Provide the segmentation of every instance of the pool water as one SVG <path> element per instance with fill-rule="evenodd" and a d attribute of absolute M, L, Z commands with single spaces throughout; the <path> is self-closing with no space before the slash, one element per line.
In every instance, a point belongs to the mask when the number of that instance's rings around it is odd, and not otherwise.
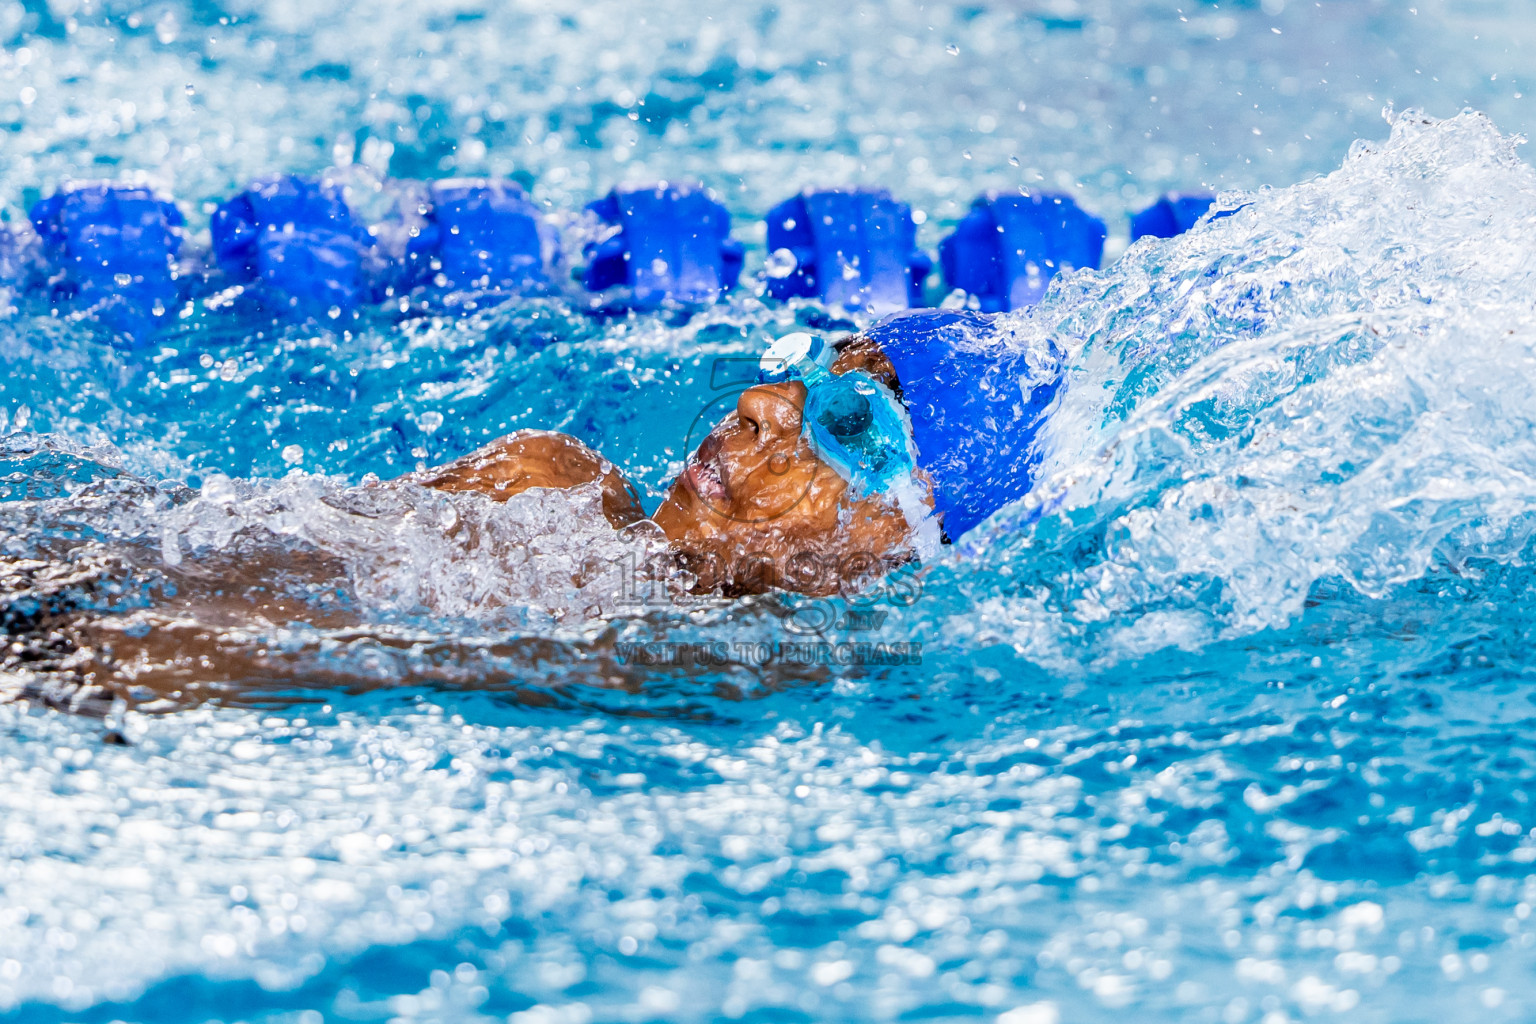
<path fill-rule="evenodd" d="M 372 485 L 530 425 L 570 431 L 627 468 L 651 509 L 767 339 L 825 313 L 761 300 L 750 281 L 707 312 L 593 320 L 562 295 L 513 302 L 463 319 L 378 311 L 344 322 L 277 322 L 239 304 L 201 303 L 143 350 L 115 349 L 95 324 L 8 301 L 0 325 L 0 612 L 11 634 L 1 678 L 0 787 L 0 1021 L 1002 1021 L 1522 1021 L 1536 1012 L 1536 846 L 1528 657 L 1536 609 L 1536 174 L 1516 146 L 1530 119 L 1519 76 L 1534 28 L 1518 3 L 1120 3 L 1067 0 L 865 6 L 355 3 L 334 14 L 290 3 L 61 3 L 0 4 L 0 201 L 9 220 L 64 179 L 143 173 L 178 197 L 199 232 L 210 207 L 262 171 L 341 169 L 363 206 L 381 177 L 512 174 L 553 210 L 574 208 L 618 180 L 701 178 L 731 207 L 754 274 L 764 263 L 760 214 L 800 186 L 857 180 L 885 185 L 922 212 L 930 247 L 984 187 L 1067 186 L 1115 232 L 1105 270 L 1062 277 L 1039 308 L 1011 320 L 1012 344 L 1065 351 L 1069 383 L 1052 415 L 1035 492 L 935 559 L 852 600 L 682 600 L 642 577 L 656 538 L 593 524 L 594 495 L 530 493 L 508 503 Z M 1125 246 L 1124 215 L 1167 189 L 1205 185 L 1234 213 L 1174 240 Z M 76 687 L 87 653 L 166 636 L 177 656 L 103 690 Z"/>

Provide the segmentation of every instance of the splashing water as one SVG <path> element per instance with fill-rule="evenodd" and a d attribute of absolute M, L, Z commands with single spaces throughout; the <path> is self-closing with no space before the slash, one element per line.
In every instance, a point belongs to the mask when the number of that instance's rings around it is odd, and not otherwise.
<path fill-rule="evenodd" d="M 1405 112 L 1384 144 L 1357 147 L 1336 174 L 1289 188 L 1223 196 L 1224 216 L 1175 241 L 1139 244 L 1111 269 L 1065 278 L 1040 308 L 1010 320 L 1015 343 L 1065 349 L 1070 383 L 1053 415 L 1039 486 L 860 623 L 785 599 L 712 609 L 621 608 L 601 567 L 633 542 L 596 523 L 593 495 L 532 492 L 504 505 L 401 486 L 359 485 L 297 469 L 274 481 L 201 472 L 199 491 L 142 479 L 149 457 L 15 433 L 7 443 L 8 558 L 54 559 L 65 540 L 107 569 L 52 585 L 104 617 L 72 642 L 109 646 L 148 621 L 200 651 L 176 609 L 261 567 L 318 559 L 332 574 L 271 575 L 271 606 L 314 624 L 245 618 L 216 636 L 226 686 L 186 683 L 171 705 L 205 700 L 300 699 L 299 711 L 185 711 L 171 719 L 125 718 L 134 748 L 101 748 L 71 721 L 7 710 L 9 730 L 41 741 L 5 751 L 11 896 L 0 952 L 10 1002 L 118 1017 L 206 997 L 258 1018 L 309 1005 L 410 1016 L 609 1014 L 635 1002 L 678 1020 L 815 1006 L 819 1015 L 933 1006 L 943 978 L 964 1005 L 1024 1019 L 1088 1019 L 1130 1004 L 1157 1020 L 1212 1006 L 1392 1019 L 1408 1004 L 1453 1014 L 1469 998 L 1494 1019 L 1522 1014 L 1531 859 L 1521 768 L 1474 752 L 1509 747 L 1528 620 L 1529 438 L 1533 177 L 1508 140 L 1476 114 L 1438 122 Z M 679 375 L 673 340 L 616 355 L 603 340 L 573 334 L 530 350 L 523 389 L 553 388 L 538 360 L 557 345 L 584 380 L 645 375 L 671 412 L 709 394 L 703 362 Z M 756 650 L 920 639 L 921 666 L 754 659 Z M 731 359 L 773 316 L 747 302 L 692 327 L 706 351 Z M 664 641 L 723 652 L 719 662 L 668 664 L 633 656 Z M 90 846 L 104 792 L 138 824 Z M 130 786 L 189 786 L 190 804 L 144 802 Z M 344 342 L 280 343 L 279 358 L 311 359 Z M 231 381 L 209 365 L 203 394 L 257 372 L 248 354 Z M 114 952 L 153 935 L 154 963 Z M 163 702 L 168 685 L 146 669 L 137 680 Z M 738 967 L 699 967 L 729 949 Z M 673 724 L 620 725 L 658 713 Z"/>
<path fill-rule="evenodd" d="M 1172 242 L 1140 245 L 1104 274 L 1081 274 L 1015 325 L 1024 340 L 1052 338 L 1074 351 L 1064 396 L 1048 422 L 1044 464 L 1035 493 L 966 545 L 982 562 L 1003 565 L 1039 590 L 1024 607 L 1059 609 L 1043 618 L 1003 601 L 990 609 L 1003 629 L 1011 619 L 1022 644 L 1060 644 L 1063 635 L 1091 637 L 1089 653 L 1109 657 L 1141 654 L 1171 643 L 1192 647 L 1290 623 L 1321 580 L 1338 580 L 1378 599 L 1428 576 L 1463 573 L 1471 561 L 1522 564 L 1530 532 L 1536 450 L 1531 439 L 1534 251 L 1526 235 L 1536 208 L 1536 176 L 1484 117 L 1470 113 L 1439 123 L 1411 110 L 1396 118 L 1388 143 L 1356 146 L 1340 172 L 1292 188 L 1223 196 L 1219 218 Z"/>
<path fill-rule="evenodd" d="M 569 430 L 633 472 L 649 508 L 763 345 L 808 314 L 741 294 L 695 318 L 586 319 L 552 299 L 515 304 L 461 320 L 370 316 L 349 325 L 273 325 L 238 307 L 198 306 L 154 347 L 133 357 L 104 348 L 88 322 L 0 313 L 0 616 L 10 635 L 1 667 L 0 750 L 0 1020 L 643 1020 L 1357 1021 L 1528 1020 L 1536 1001 L 1529 657 L 1536 583 L 1530 564 L 1536 183 L 1512 140 L 1475 113 L 1437 121 L 1410 110 L 1331 174 L 1288 187 L 1223 194 L 1217 217 L 1176 240 L 1138 243 L 1107 269 L 1059 278 L 1042 307 L 1009 319 L 1012 342 L 1066 361 L 1035 491 L 940 558 L 859 601 L 683 602 L 624 574 L 656 553 L 654 536 L 608 529 L 591 494 L 530 492 L 503 505 L 386 481 L 524 426 Z M 546 10 L 393 5 L 356 41 L 333 16 L 281 4 L 136 14 L 82 4 L 0 58 L 0 73 L 37 93 L 16 118 L 31 147 L 0 179 L 33 184 L 95 151 L 211 193 L 252 172 L 329 162 L 337 124 L 369 124 L 349 145 L 395 172 L 535 167 L 544 198 L 565 199 L 619 169 L 737 174 L 734 205 L 858 164 L 950 221 L 981 176 L 1023 150 L 1043 178 L 1070 167 L 1103 209 L 1130 202 L 1125 182 L 1179 182 L 1180 148 L 1243 182 L 1241 137 L 1262 126 L 1261 177 L 1291 182 L 1338 158 L 1300 133 L 1353 131 L 1388 62 L 1433 69 L 1519 127 L 1505 78 L 1467 85 L 1448 13 L 1421 3 L 1430 31 L 1363 54 L 1347 91 L 1288 81 L 1298 53 L 1337 57 L 1326 40 L 1377 38 L 1385 7 L 1268 3 L 1174 14 L 1158 5 L 1022 4 L 1005 12 L 892 7 L 891 53 L 917 46 L 899 69 L 842 44 L 870 12 L 839 15 L 829 36 L 745 4 L 689 47 L 602 45 L 624 22 L 599 3 L 568 23 Z M 110 106 L 127 67 L 94 66 L 118 44 L 175 103 Z M 495 72 L 498 48 L 529 28 L 560 57 L 516 79 Z M 1257 55 L 1245 83 L 1294 100 L 1257 113 L 1218 82 L 1237 53 Z M 469 58 L 406 76 L 394 54 L 429 33 Z M 1002 81 L 1073 83 L 1029 93 L 1028 131 L 993 103 Z M 1174 86 L 1223 95 L 1145 124 Z M 870 112 L 847 123 L 810 101 L 848 93 Z M 230 91 L 238 70 L 271 76 L 270 90 Z M 984 103 L 915 104 L 913 87 Z M 1122 156 L 1155 127 L 1142 168 Z M 225 117 L 222 137 L 179 103 Z M 410 122 L 387 155 L 382 125 Z M 0 9 L 7 32 L 37 11 Z M 785 148 L 736 149 L 753 132 Z M 915 659 L 871 656 L 920 643 Z M 722 95 L 687 92 L 715 74 Z"/>

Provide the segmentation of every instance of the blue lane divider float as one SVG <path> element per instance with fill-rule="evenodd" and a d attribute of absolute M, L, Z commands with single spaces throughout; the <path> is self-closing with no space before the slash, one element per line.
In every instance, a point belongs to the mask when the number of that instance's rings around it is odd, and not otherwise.
<path fill-rule="evenodd" d="M 366 264 L 375 247 L 371 235 L 356 221 L 346 203 L 341 188 L 329 182 L 316 182 L 291 175 L 259 181 L 217 208 L 210 225 L 214 255 L 222 271 L 235 282 L 258 284 L 264 301 L 312 314 L 331 311 L 352 312 L 371 296 Z"/>
<path fill-rule="evenodd" d="M 712 303 L 738 282 L 744 260 L 742 244 L 730 238 L 730 213 L 700 186 L 663 184 L 647 187 L 620 187 L 587 206 L 610 230 L 585 247 L 584 287 L 592 293 L 608 293 L 601 309 L 650 309 L 669 303 L 700 305 Z M 611 290 L 623 288 L 625 295 L 614 297 Z"/>
<path fill-rule="evenodd" d="M 68 305 L 91 311 L 101 323 L 133 342 L 143 340 L 155 327 L 174 316 L 180 293 L 177 265 L 184 239 L 184 219 L 174 204 L 146 187 L 101 183 L 88 183 L 67 187 L 34 205 L 29 215 L 41 241 L 49 279 L 49 300 L 57 306 Z"/>
<path fill-rule="evenodd" d="M 1170 193 L 1131 217 L 1131 238 L 1133 242 L 1143 237 L 1170 238 L 1188 231 L 1209 208 L 1214 202 L 1214 196 L 1207 194 L 1186 194 Z"/>
<path fill-rule="evenodd" d="M 975 199 L 971 210 L 939 245 L 940 259 L 947 285 L 976 297 L 983 312 L 998 312 L 1038 304 L 1053 277 L 1063 269 L 1099 267 L 1107 234 L 1104 222 L 1084 212 L 1069 195 L 1042 192 L 1029 194 L 989 192 Z"/>
<path fill-rule="evenodd" d="M 393 268 L 374 236 L 353 216 L 338 185 L 283 175 L 259 182 L 217 208 L 210 226 L 214 257 L 227 280 L 254 285 L 263 300 L 308 314 L 350 312 L 385 293 L 385 284 L 497 296 L 548 290 L 541 212 L 514 181 L 454 178 L 429 184 L 415 235 L 396 248 Z M 31 209 L 39 245 L 0 224 L 0 286 L 29 291 L 45 278 L 50 302 L 95 313 L 104 326 L 141 341 L 169 317 L 188 289 L 178 267 L 185 235 L 183 218 L 172 202 L 143 186 L 85 182 L 65 187 Z M 808 190 L 774 207 L 767 220 L 767 294 L 778 300 L 807 295 L 834 307 L 882 312 L 921 304 L 921 288 L 933 262 L 917 248 L 911 209 L 881 189 Z M 743 247 L 730 237 L 729 213 L 700 186 L 619 187 L 588 207 L 603 227 L 584 248 L 583 280 L 595 312 L 711 304 L 739 281 Z M 939 248 L 947 285 L 972 294 L 983 311 L 1007 310 L 1039 302 L 1054 275 L 1063 269 L 1099 266 L 1105 238 L 1105 226 L 1062 193 L 990 193 L 982 195 Z M 1169 237 L 1190 228 L 1213 204 L 1209 195 L 1170 193 L 1132 218 L 1133 237 Z"/>
<path fill-rule="evenodd" d="M 543 290 L 548 284 L 544 268 L 539 211 L 516 182 L 478 179 L 451 179 L 431 183 L 423 227 L 407 244 L 405 273 L 408 287 L 429 286 L 452 292 L 520 293 Z"/>
<path fill-rule="evenodd" d="M 767 215 L 767 290 L 770 297 L 781 301 L 795 296 L 815 297 L 831 307 L 884 312 L 922 305 L 922 285 L 932 268 L 932 259 L 918 248 L 911 208 L 881 189 L 808 190 L 773 207 Z"/>

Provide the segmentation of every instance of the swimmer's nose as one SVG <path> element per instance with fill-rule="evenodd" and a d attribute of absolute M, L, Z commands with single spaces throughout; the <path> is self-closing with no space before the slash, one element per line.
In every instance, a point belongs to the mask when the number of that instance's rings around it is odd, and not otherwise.
<path fill-rule="evenodd" d="M 778 384 L 755 386 L 744 392 L 738 401 L 737 413 L 740 420 L 756 437 L 759 444 L 764 445 L 783 440 L 793 441 L 798 438 L 802 428 L 801 411 L 805 397 L 805 387 L 797 381 Z"/>

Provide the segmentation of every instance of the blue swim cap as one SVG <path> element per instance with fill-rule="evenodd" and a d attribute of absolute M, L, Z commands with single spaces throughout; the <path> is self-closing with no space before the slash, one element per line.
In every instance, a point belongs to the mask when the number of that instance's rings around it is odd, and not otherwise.
<path fill-rule="evenodd" d="M 957 539 L 993 513 L 1028 492 L 1039 457 L 1032 444 L 1062 379 L 1059 357 L 1043 368 L 1038 355 L 1012 349 L 1001 343 L 994 313 L 928 309 L 896 313 L 866 331 L 865 336 L 878 344 L 894 366 L 911 422 L 920 466 L 933 478 L 935 505 L 949 538 Z"/>

